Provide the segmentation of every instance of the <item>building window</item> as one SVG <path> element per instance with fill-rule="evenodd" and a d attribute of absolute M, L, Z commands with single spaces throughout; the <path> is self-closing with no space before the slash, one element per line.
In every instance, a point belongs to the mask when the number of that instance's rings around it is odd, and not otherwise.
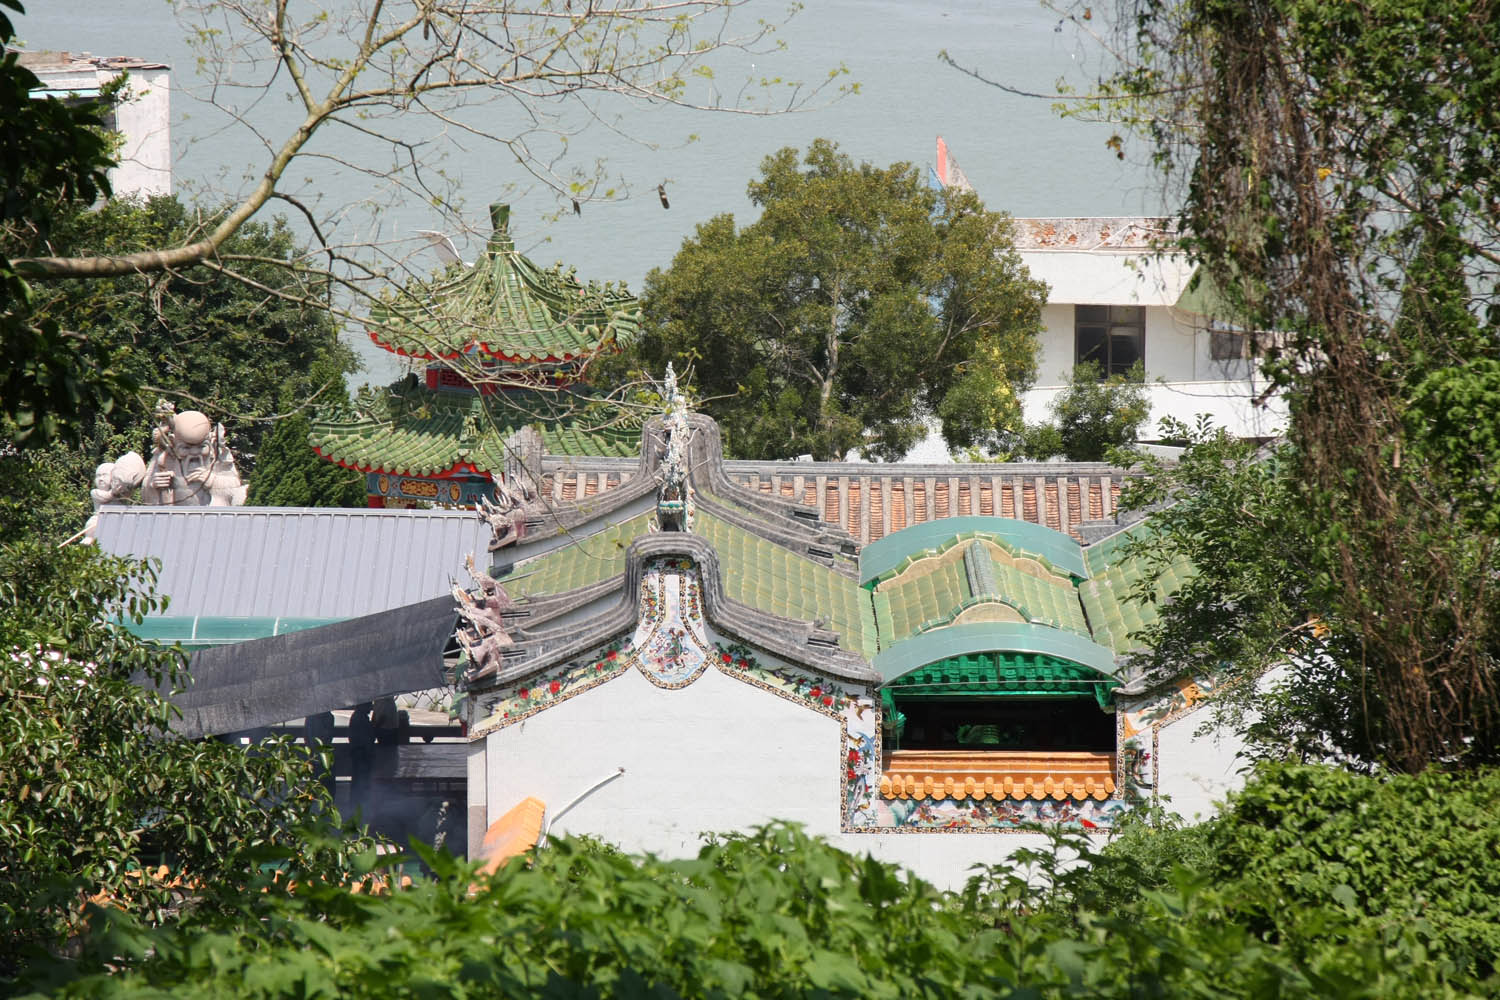
<path fill-rule="evenodd" d="M 1250 338 L 1242 333 L 1215 329 L 1210 331 L 1210 359 L 1216 361 L 1243 360 L 1249 357 Z"/>
<path fill-rule="evenodd" d="M 1250 333 L 1227 329 L 1210 328 L 1210 358 L 1215 361 L 1231 361 L 1262 357 L 1272 344 L 1270 336 L 1263 332 Z"/>
<path fill-rule="evenodd" d="M 1145 312 L 1142 306 L 1077 305 L 1075 309 L 1075 363 L 1092 362 L 1098 366 L 1102 377 L 1128 374 L 1132 366 L 1138 362 L 1144 363 Z"/>

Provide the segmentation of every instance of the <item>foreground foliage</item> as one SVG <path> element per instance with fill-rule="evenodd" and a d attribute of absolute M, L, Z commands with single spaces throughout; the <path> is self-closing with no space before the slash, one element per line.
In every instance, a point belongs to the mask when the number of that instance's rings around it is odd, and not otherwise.
<path fill-rule="evenodd" d="M 1223 818 L 1196 829 L 1137 827 L 1097 854 L 1081 836 L 1059 836 L 1057 851 L 1031 855 L 1029 868 L 990 868 L 959 894 L 944 894 L 884 863 L 850 855 L 783 825 L 711 840 L 694 860 L 662 861 L 564 840 L 485 879 L 452 859 L 424 854 L 437 879 L 380 897 L 312 881 L 283 896 L 254 897 L 238 921 L 204 921 L 184 931 L 147 933 L 100 913 L 90 948 L 125 969 L 51 984 L 76 997 L 174 996 L 945 997 L 1475 997 L 1493 994 L 1497 936 L 1494 803 L 1500 794 L 1500 773 L 1459 781 L 1438 773 L 1388 782 L 1312 766 L 1264 768 Z M 1071 864 L 1081 853 L 1093 867 Z"/>
<path fill-rule="evenodd" d="M 149 925 L 171 919 L 185 902 L 212 912 L 256 877 L 263 862 L 326 875 L 341 874 L 360 839 L 325 843 L 307 840 L 301 828 L 337 820 L 306 752 L 273 743 L 251 752 L 236 745 L 178 740 L 169 734 L 170 705 L 135 681 L 168 684 L 181 677 L 181 652 L 158 648 L 108 624 L 117 617 L 138 618 L 159 605 L 149 595 L 150 576 L 131 563 L 77 546 L 62 548 L 17 542 L 0 547 L 0 689 L 5 692 L 0 716 L 0 980 L 38 954 L 61 946 L 81 929 L 86 898 L 106 898 Z M 144 877 L 165 864 L 165 875 Z"/>

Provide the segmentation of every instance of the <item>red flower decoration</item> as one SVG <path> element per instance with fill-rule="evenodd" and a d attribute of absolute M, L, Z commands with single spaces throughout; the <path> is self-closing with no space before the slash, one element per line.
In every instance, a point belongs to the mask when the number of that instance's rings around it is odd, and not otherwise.
<path fill-rule="evenodd" d="M 559 693 L 561 686 L 559 681 L 553 680 L 548 687 L 551 694 L 555 695 Z"/>
<path fill-rule="evenodd" d="M 847 770 L 847 777 L 852 780 L 858 776 L 853 768 Z"/>
<path fill-rule="evenodd" d="M 529 699 L 529 688 L 521 688 L 518 693 L 519 697 L 524 700 Z"/>
<path fill-rule="evenodd" d="M 741 669 L 748 669 L 750 665 L 747 659 L 742 658 L 737 661 L 737 666 Z"/>
<path fill-rule="evenodd" d="M 848 754 L 848 758 L 851 763 L 859 761 L 860 756 L 858 749 L 851 749 Z"/>
<path fill-rule="evenodd" d="M 614 650 L 609 650 L 606 655 L 606 659 L 613 661 L 617 658 L 618 653 Z"/>
<path fill-rule="evenodd" d="M 833 703 L 833 698 L 830 696 L 825 696 L 822 700 L 823 705 L 826 707 L 831 707 Z"/>
<path fill-rule="evenodd" d="M 814 686 L 809 690 L 809 695 L 814 698 L 818 698 L 822 694 L 822 690 L 820 686 Z"/>
<path fill-rule="evenodd" d="M 1080 824 L 1087 829 L 1097 829 L 1097 824 L 1087 819 L 1080 818 Z"/>
<path fill-rule="evenodd" d="M 723 663 L 728 664 L 732 663 L 733 659 L 732 655 L 727 653 L 721 654 L 721 659 Z"/>

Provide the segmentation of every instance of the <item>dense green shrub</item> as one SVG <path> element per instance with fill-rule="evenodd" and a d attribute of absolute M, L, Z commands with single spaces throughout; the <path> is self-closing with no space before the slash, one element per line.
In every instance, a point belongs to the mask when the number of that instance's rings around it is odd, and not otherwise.
<path fill-rule="evenodd" d="M 944 894 L 884 863 L 847 854 L 785 825 L 713 840 L 691 861 L 661 861 L 564 840 L 476 885 L 472 868 L 446 857 L 424 855 L 436 879 L 375 898 L 314 880 L 285 896 L 256 896 L 237 919 L 144 934 L 126 921 L 97 913 L 90 954 L 118 969 L 48 984 L 65 996 L 638 997 L 1271 997 L 1294 998 L 1477 997 L 1493 993 L 1452 954 L 1430 947 L 1439 937 L 1419 919 L 1371 919 L 1372 904 L 1418 886 L 1393 868 L 1389 885 L 1319 891 L 1324 854 L 1293 851 L 1255 826 L 1263 797 L 1304 805 L 1341 785 L 1346 776 L 1312 769 L 1288 797 L 1278 774 L 1261 775 L 1234 810 L 1205 834 L 1140 827 L 1105 849 L 1105 855 L 1130 856 L 1154 885 L 1112 900 L 1082 897 L 1077 869 L 1064 863 L 1091 849 L 1079 836 L 1059 835 L 1059 853 L 1035 855 L 1032 883 L 1003 868 L 983 873 L 964 894 Z M 1386 838 L 1414 838 L 1399 819 L 1410 800 L 1378 793 L 1393 815 L 1377 827 Z M 1275 910 L 1287 896 L 1278 879 L 1297 879 L 1302 869 L 1310 878 L 1296 906 Z M 1198 858 L 1199 870 L 1167 865 L 1171 857 Z M 1477 919 L 1491 904 L 1466 896 Z M 1202 860 L 1205 840 L 1224 853 Z M 1435 867 L 1444 863 L 1442 849 L 1429 845 Z"/>
<path fill-rule="evenodd" d="M 1414 776 L 1367 777 L 1328 767 L 1282 764 L 1261 766 L 1252 782 L 1232 799 L 1232 811 L 1209 825 L 1207 841 L 1212 860 L 1205 873 L 1236 891 L 1235 913 L 1259 934 L 1291 942 L 1303 933 L 1307 914 L 1335 904 L 1357 921 L 1380 929 L 1401 926 L 1433 956 L 1479 977 L 1493 977 L 1500 957 L 1500 770 L 1486 769 L 1455 774 L 1433 770 Z"/>

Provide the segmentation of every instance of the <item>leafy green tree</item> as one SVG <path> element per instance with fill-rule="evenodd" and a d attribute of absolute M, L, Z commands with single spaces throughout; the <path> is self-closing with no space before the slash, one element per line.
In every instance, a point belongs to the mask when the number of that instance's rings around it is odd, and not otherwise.
<path fill-rule="evenodd" d="M 668 361 L 692 365 L 701 408 L 721 423 L 731 455 L 777 459 L 807 453 L 832 461 L 851 451 L 896 460 L 926 434 L 925 417 L 939 417 L 945 438 L 954 446 L 982 445 L 1019 425 L 1019 394 L 1033 378 L 1044 286 L 1030 279 L 1013 249 L 1008 218 L 985 210 L 972 193 L 931 191 L 913 166 L 856 164 L 828 140 L 816 140 L 803 157 L 788 147 L 766 158 L 747 192 L 762 215 L 742 228 L 729 213 L 700 224 L 666 271 L 651 271 L 641 300 L 646 321 L 642 338 L 616 365 L 660 372 Z"/>
<path fill-rule="evenodd" d="M 62 327 L 55 318 L 32 316 L 33 289 L 11 263 L 19 235 L 36 241 L 48 239 L 55 218 L 92 203 L 98 195 L 110 193 L 106 169 L 114 164 L 103 128 L 101 103 L 93 102 L 66 103 L 55 98 L 34 99 L 30 92 L 41 84 L 32 72 L 18 64 L 18 54 L 9 48 L 15 30 L 5 11 L 25 12 L 18 0 L 0 0 L 0 193 L 0 360 L 0 430 L 6 439 L 25 446 L 44 445 L 55 439 L 76 440 L 75 421 L 87 413 L 107 413 L 117 398 L 135 388 L 127 376 L 113 367 L 108 351 Z"/>
<path fill-rule="evenodd" d="M 1500 596 L 1492 570 L 1500 561 L 1495 504 L 1500 458 L 1491 429 L 1500 424 L 1500 322 L 1494 293 L 1500 276 L 1500 195 L 1494 163 L 1500 136 L 1493 81 L 1500 77 L 1500 20 L 1479 0 L 1371 0 L 1329 7 L 1313 0 L 1266 0 L 1229 4 L 1208 0 L 1123 0 L 1116 21 L 1127 31 L 1126 66 L 1104 86 L 1108 97 L 1119 96 L 1185 197 L 1180 219 L 1185 242 L 1222 295 L 1223 318 L 1241 329 L 1277 331 L 1264 367 L 1291 412 L 1281 517 L 1305 528 L 1299 540 L 1312 551 L 1291 556 L 1264 546 L 1258 559 L 1306 561 L 1313 608 L 1291 599 L 1279 630 L 1293 636 L 1314 614 L 1331 628 L 1339 653 L 1327 660 L 1330 686 L 1362 707 L 1350 717 L 1373 727 L 1362 744 L 1379 762 L 1404 771 L 1495 759 L 1500 753 Z M 1352 720 L 1330 735 L 1341 744 Z"/>
<path fill-rule="evenodd" d="M 280 216 L 269 223 L 248 223 L 224 244 L 221 252 L 241 260 L 235 276 L 206 270 L 52 281 L 36 288 L 34 311 L 106 350 L 141 389 L 103 416 L 81 420 L 83 434 L 100 420 L 116 432 L 139 434 L 143 448 L 148 441 L 151 409 L 158 395 L 174 396 L 180 408 L 191 406 L 227 421 L 245 473 L 252 472 L 262 436 L 272 428 L 267 418 L 310 398 L 342 394 L 342 377 L 358 368 L 353 351 L 338 340 L 338 326 L 326 309 L 326 286 L 296 268 L 305 254 Z M 93 210 L 74 212 L 55 221 L 48 242 L 60 253 L 118 255 L 186 239 L 215 221 L 173 197 L 155 197 L 143 202 L 117 198 Z"/>
<path fill-rule="evenodd" d="M 0 683 L 7 695 L 0 717 L 0 980 L 81 931 L 85 899 L 104 899 L 152 924 L 172 918 L 184 905 L 215 912 L 242 887 L 258 880 L 261 864 L 274 861 L 309 877 L 340 877 L 347 869 L 348 853 L 364 843 L 308 837 L 304 827 L 337 819 L 307 754 L 289 746 L 266 744 L 255 751 L 214 741 L 189 742 L 170 735 L 171 705 L 150 686 L 182 680 L 183 653 L 140 640 L 111 621 L 139 619 L 162 604 L 149 595 L 152 576 L 139 566 L 86 547 L 15 542 L 0 547 Z"/>
<path fill-rule="evenodd" d="M 1060 455 L 1077 462 L 1102 462 L 1112 450 L 1129 446 L 1136 441 L 1150 414 L 1150 404 L 1142 366 L 1137 362 L 1128 373 L 1103 378 L 1096 362 L 1084 362 L 1074 369 L 1067 384 L 1049 406 L 1054 422 L 1026 426 L 1020 437 L 1017 450 L 1026 457 L 1041 460 Z"/>
<path fill-rule="evenodd" d="M 305 415 L 296 414 L 278 422 L 264 442 L 250 486 L 247 502 L 253 505 L 299 507 L 361 507 L 366 505 L 367 492 L 363 474 L 337 465 L 319 457 L 308 444 L 311 423 Z"/>

